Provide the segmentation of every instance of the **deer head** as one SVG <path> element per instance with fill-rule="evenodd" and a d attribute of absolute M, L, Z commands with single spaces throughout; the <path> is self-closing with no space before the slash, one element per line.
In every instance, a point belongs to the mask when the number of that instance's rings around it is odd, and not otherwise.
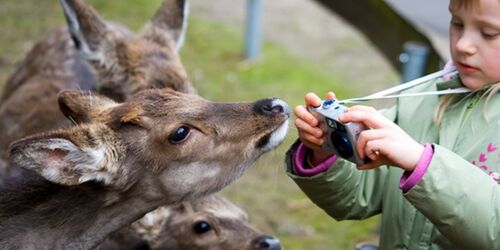
<path fill-rule="evenodd" d="M 263 234 L 254 228 L 248 221 L 248 216 L 242 209 L 220 195 L 213 195 L 171 206 L 163 206 L 147 214 L 129 227 L 123 229 L 116 233 L 100 246 L 99 250 L 118 249 L 128 249 L 133 246 L 137 249 L 146 246 L 154 250 L 168 249 L 173 250 L 282 250 L 280 242 L 277 238 Z"/>
<path fill-rule="evenodd" d="M 45 198 L 36 200 L 13 196 L 8 192 L 0 192 L 0 224 L 5 234 L 12 233 L 9 226 L 32 228 L 36 225 L 39 230 L 30 230 L 28 235 L 16 237 L 1 237 L 9 240 L 7 245 L 20 244 L 26 240 L 33 242 L 45 241 L 48 247 L 67 244 L 83 248 L 95 246 L 110 233 L 132 222 L 160 205 L 178 203 L 188 199 L 197 198 L 217 191 L 234 181 L 262 154 L 278 146 L 286 135 L 289 113 L 287 104 L 278 99 L 266 99 L 250 103 L 220 103 L 210 102 L 196 95 L 182 93 L 170 90 L 151 89 L 139 92 L 124 103 L 118 103 L 103 97 L 76 91 L 67 91 L 60 94 L 59 101 L 62 111 L 79 125 L 68 129 L 35 135 L 14 142 L 10 148 L 11 161 L 20 166 L 35 172 L 52 183 L 50 195 L 36 195 Z M 34 213 L 24 214 L 28 201 Z M 59 237 L 63 231 L 72 237 Z M 2 210 L 5 206 L 9 207 L 10 214 Z M 13 193 L 23 193 L 14 189 Z"/>
<path fill-rule="evenodd" d="M 97 84 L 96 88 L 98 92 L 116 100 L 124 100 L 132 94 L 144 89 L 169 87 L 178 91 L 195 93 L 188 80 L 178 55 L 178 51 L 182 45 L 187 24 L 188 4 L 186 0 L 165 0 L 150 22 L 135 36 L 125 28 L 109 23 L 104 22 L 94 9 L 86 4 L 81 0 L 60 0 L 66 18 L 70 33 L 76 47 L 91 64 L 97 73 Z"/>
<path fill-rule="evenodd" d="M 218 249 L 225 250 L 281 250 L 281 246 L 279 240 L 274 237 L 268 235 L 264 235 L 253 228 L 248 221 L 248 215 L 240 208 L 226 199 L 219 195 L 213 195 L 207 197 L 169 207 L 163 207 L 148 214 L 139 221 L 134 223 L 132 226 L 136 231 L 142 234 L 144 239 L 149 243 L 151 249 L 204 250 Z M 154 227 L 159 225 L 159 229 Z"/>
<path fill-rule="evenodd" d="M 146 170 L 151 172 L 161 179 L 170 200 L 178 201 L 188 196 L 196 196 L 217 191 L 241 175 L 245 169 L 261 155 L 277 146 L 283 139 L 287 129 L 288 107 L 284 102 L 278 99 L 266 99 L 251 103 L 218 103 L 210 102 L 197 95 L 185 94 L 168 90 L 145 90 L 134 96 L 127 102 L 120 104 L 106 98 L 76 91 L 61 92 L 59 99 L 61 109 L 68 117 L 81 125 L 70 129 L 35 136 L 18 141 L 12 145 L 11 154 L 14 161 L 23 167 L 33 169 L 50 181 L 64 185 L 76 185 L 89 181 L 98 181 L 105 185 L 128 186 L 133 182 L 131 178 Z"/>

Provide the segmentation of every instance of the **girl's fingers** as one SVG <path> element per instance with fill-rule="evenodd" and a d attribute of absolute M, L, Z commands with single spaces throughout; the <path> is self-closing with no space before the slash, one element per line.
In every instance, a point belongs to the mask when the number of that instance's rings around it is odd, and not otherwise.
<path fill-rule="evenodd" d="M 300 140 L 310 148 L 315 148 L 319 150 L 321 145 L 323 144 L 323 132 L 318 126 L 319 122 L 317 118 L 308 110 L 306 106 L 319 107 L 322 101 L 315 93 L 307 93 L 304 98 L 307 106 L 299 105 L 294 108 L 294 114 L 298 117 L 295 121 L 295 126 L 297 127 Z M 335 99 L 335 94 L 332 92 L 328 92 L 326 96 L 327 99 Z"/>
<path fill-rule="evenodd" d="M 307 106 L 317 107 L 321 105 L 322 100 L 314 93 L 307 93 L 304 98 L 305 100 L 306 106 L 305 106 L 301 105 L 297 106 L 294 110 L 295 115 L 298 117 L 309 123 L 313 126 L 317 126 L 318 122 L 316 118 L 308 111 L 306 107 Z M 335 94 L 332 92 L 328 92 L 327 94 L 327 98 L 335 98 Z"/>
<path fill-rule="evenodd" d="M 378 159 L 379 160 L 372 161 L 369 163 L 361 165 L 358 165 L 357 168 L 359 170 L 367 170 L 376 168 L 382 165 L 384 165 L 384 163 L 383 161 Z"/>
<path fill-rule="evenodd" d="M 307 133 L 299 132 L 299 137 L 301 140 L 302 141 L 306 143 L 304 144 L 312 144 L 319 147 L 320 146 L 323 144 L 323 139 L 321 138 L 319 138 Z"/>
<path fill-rule="evenodd" d="M 317 138 L 321 138 L 323 136 L 323 132 L 320 128 L 311 126 L 310 124 L 301 119 L 296 119 L 295 121 L 295 125 L 301 134 L 302 133 L 309 134 Z"/>
<path fill-rule="evenodd" d="M 360 111 L 364 111 L 374 113 L 378 113 L 378 111 L 374 108 L 370 106 L 360 105 L 355 105 L 351 107 L 350 106 L 349 110 Z"/>
<path fill-rule="evenodd" d="M 366 170 L 376 168 L 389 162 L 386 157 L 381 150 L 383 145 L 383 140 L 373 140 L 368 142 L 363 150 L 366 156 L 369 157 L 372 161 L 366 164 L 356 166 L 360 170 Z"/>
<path fill-rule="evenodd" d="M 315 127 L 318 125 L 318 121 L 315 116 L 308 111 L 305 106 L 299 105 L 294 108 L 294 113 L 297 117 L 297 118 L 302 120 L 306 122 L 311 126 Z"/>
<path fill-rule="evenodd" d="M 370 140 L 380 139 L 385 137 L 387 133 L 387 131 L 380 129 L 367 129 L 369 130 L 362 131 L 359 136 L 356 145 L 356 149 L 359 154 L 360 157 L 363 158 L 366 156 L 365 152 L 364 148 L 365 149 L 367 142 L 372 141 Z"/>
<path fill-rule="evenodd" d="M 326 98 L 327 99 L 336 99 L 336 97 L 334 93 L 330 91 L 328 93 L 327 91 Z"/>
<path fill-rule="evenodd" d="M 382 139 L 377 139 L 375 140 L 371 140 L 367 142 L 363 150 L 366 155 L 367 156 L 373 161 L 375 161 L 384 154 L 380 151 L 383 149 L 384 149 L 384 144 Z"/>
<path fill-rule="evenodd" d="M 343 123 L 351 122 L 355 122 L 362 123 L 371 128 L 377 129 L 382 127 L 391 126 L 393 123 L 389 120 L 377 112 L 372 112 L 371 110 L 357 109 L 349 109 L 349 111 L 341 115 L 339 118 Z"/>
<path fill-rule="evenodd" d="M 321 105 L 321 101 L 323 101 L 314 93 L 307 93 L 305 96 L 305 101 L 306 105 L 310 106 L 317 107 Z"/>

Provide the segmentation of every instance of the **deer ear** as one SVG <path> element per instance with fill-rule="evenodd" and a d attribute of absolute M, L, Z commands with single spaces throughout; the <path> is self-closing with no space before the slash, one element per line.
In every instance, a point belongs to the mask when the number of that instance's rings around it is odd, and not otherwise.
<path fill-rule="evenodd" d="M 71 36 L 75 44 L 75 47 L 80 51 L 90 60 L 100 60 L 99 56 L 98 49 L 107 29 L 104 22 L 93 8 L 87 5 L 80 0 L 60 0 Z"/>
<path fill-rule="evenodd" d="M 71 120 L 77 124 L 90 122 L 96 120 L 97 116 L 103 111 L 110 108 L 117 106 L 118 104 L 112 100 L 108 98 L 101 96 L 90 93 L 92 92 L 87 92 L 68 90 L 70 91 L 63 91 L 59 93 L 58 98 L 59 107 L 62 113 Z"/>
<path fill-rule="evenodd" d="M 187 0 L 165 0 L 160 8 L 153 17 L 150 24 L 146 25 L 141 32 L 143 37 L 164 46 L 168 46 L 175 49 L 177 51 L 179 51 L 183 44 L 187 26 L 187 22 L 189 10 L 189 5 Z"/>
<path fill-rule="evenodd" d="M 85 127 L 74 127 L 69 130 L 37 135 L 19 140 L 11 144 L 9 151 L 11 160 L 16 164 L 24 168 L 32 170 L 36 172 L 49 181 L 66 186 L 78 185 L 85 182 L 92 181 L 102 182 L 106 185 L 114 184 L 118 178 L 119 169 L 117 166 L 117 159 L 113 158 L 108 155 L 110 145 L 103 139 L 102 133 L 107 133 L 103 127 L 96 126 L 94 127 L 89 126 Z"/>
<path fill-rule="evenodd" d="M 140 219 L 136 221 L 131 225 L 135 232 L 139 233 L 144 238 L 151 240 L 157 238 L 160 234 L 163 227 L 168 219 L 172 214 L 170 206 L 161 206 L 150 212 L 145 215 Z"/>
<path fill-rule="evenodd" d="M 143 110 L 140 104 L 131 100 L 127 102 L 123 103 L 115 108 L 111 109 L 109 113 L 110 116 L 106 123 L 109 126 L 116 129 L 126 124 L 130 124 L 141 127 L 147 129 L 151 129 L 153 126 L 153 120 L 147 116 L 143 114 Z"/>

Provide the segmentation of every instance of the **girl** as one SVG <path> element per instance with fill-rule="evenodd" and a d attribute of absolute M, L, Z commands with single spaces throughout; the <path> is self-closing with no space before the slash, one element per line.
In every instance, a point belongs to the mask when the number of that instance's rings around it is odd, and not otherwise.
<path fill-rule="evenodd" d="M 397 105 L 390 109 L 379 112 L 368 106 L 354 106 L 339 118 L 343 122 L 360 122 L 371 128 L 361 133 L 356 148 L 361 158 L 368 157 L 373 161 L 367 164 L 357 166 L 321 149 L 323 132 L 318 127 L 318 120 L 303 106 L 297 106 L 294 111 L 297 117 L 295 121 L 300 141 L 294 144 L 287 154 L 287 173 L 313 201 L 335 219 L 362 219 L 381 213 L 380 248 L 388 249 L 500 249 L 500 97 L 498 93 L 500 77 L 500 0 L 451 0 L 449 6 L 452 17 L 450 27 L 450 48 L 453 62 L 460 73 L 448 81 L 437 79 L 413 88 L 407 92 L 435 91 L 443 88 L 464 87 L 471 89 L 471 93 L 458 95 L 399 98 Z M 314 94 L 310 93 L 305 96 L 306 105 L 318 106 L 322 100 Z M 326 98 L 334 98 L 334 94 L 330 92 Z"/>

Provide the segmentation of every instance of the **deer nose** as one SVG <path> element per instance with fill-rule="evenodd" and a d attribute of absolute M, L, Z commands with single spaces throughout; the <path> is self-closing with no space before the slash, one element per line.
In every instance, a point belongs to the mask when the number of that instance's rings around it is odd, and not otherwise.
<path fill-rule="evenodd" d="M 254 240 L 253 243 L 254 249 L 259 250 L 281 250 L 282 248 L 279 239 L 276 238 L 272 236 L 266 235 L 264 235 Z"/>
<path fill-rule="evenodd" d="M 270 115 L 283 114 L 287 116 L 290 116 L 290 109 L 287 103 L 280 99 L 276 98 L 271 98 L 269 99 L 265 99 L 257 102 L 256 105 L 256 109 L 258 113 L 265 115 Z"/>

